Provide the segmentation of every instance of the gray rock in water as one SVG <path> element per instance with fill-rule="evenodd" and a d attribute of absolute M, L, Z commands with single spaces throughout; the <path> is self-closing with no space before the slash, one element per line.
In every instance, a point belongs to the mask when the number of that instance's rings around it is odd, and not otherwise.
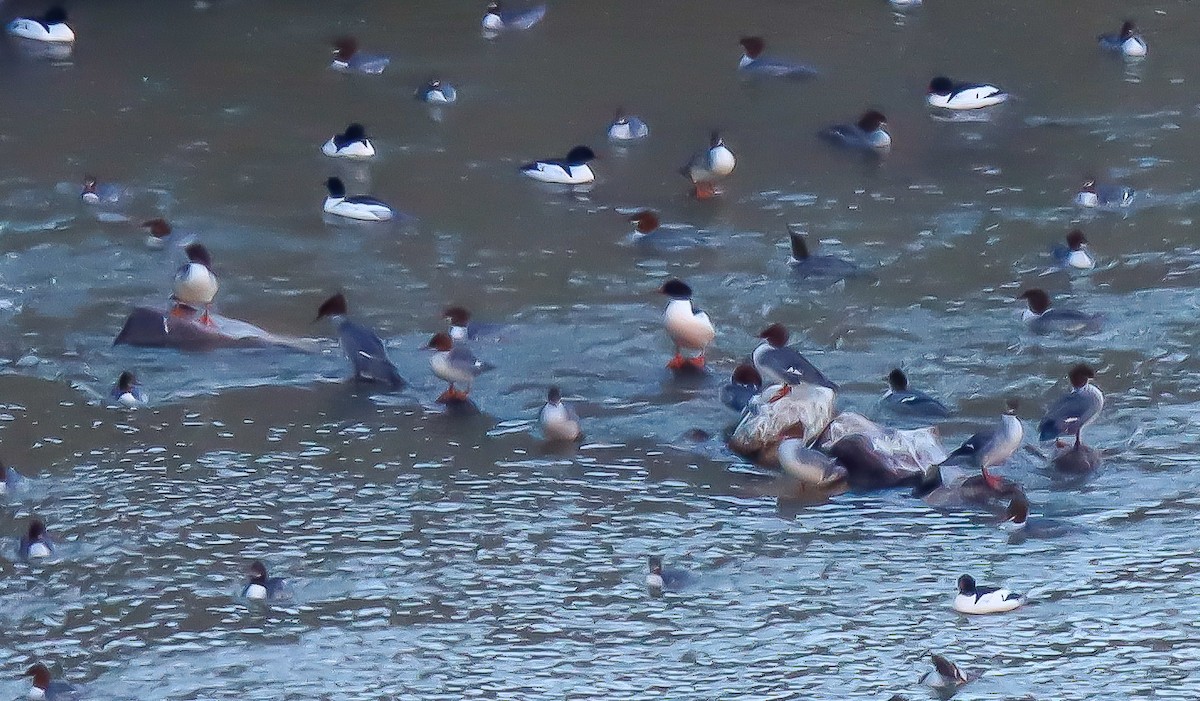
<path fill-rule="evenodd" d="M 811 443 L 825 428 L 834 415 L 836 393 L 829 388 L 803 383 L 793 385 L 771 385 L 751 399 L 729 441 L 729 445 L 732 450 L 762 465 L 774 467 L 778 465 L 777 449 L 787 430 L 795 426 L 803 428 L 801 434 L 806 444 Z"/>

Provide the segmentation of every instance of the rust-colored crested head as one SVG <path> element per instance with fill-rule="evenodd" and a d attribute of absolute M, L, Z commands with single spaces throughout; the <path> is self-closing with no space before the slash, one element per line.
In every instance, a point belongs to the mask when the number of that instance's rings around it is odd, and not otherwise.
<path fill-rule="evenodd" d="M 739 42 L 748 57 L 752 59 L 756 59 L 761 55 L 765 48 L 765 42 L 761 37 L 755 36 L 741 38 Z"/>
<path fill-rule="evenodd" d="M 319 306 L 316 320 L 329 316 L 345 316 L 348 311 L 347 299 L 340 292 L 327 299 Z"/>
<path fill-rule="evenodd" d="M 1080 363 L 1070 369 L 1068 376 L 1073 387 L 1080 388 L 1086 385 L 1089 381 L 1095 377 L 1095 370 L 1086 364 Z"/>
<path fill-rule="evenodd" d="M 789 333 L 784 325 L 777 323 L 773 323 L 761 331 L 757 337 L 764 339 L 772 346 L 778 348 L 786 346 L 790 337 Z"/>
<path fill-rule="evenodd" d="M 1069 249 L 1073 251 L 1081 250 L 1084 245 L 1088 243 L 1087 239 L 1081 230 L 1077 229 L 1071 231 L 1066 235 L 1066 239 Z"/>
<path fill-rule="evenodd" d="M 441 352 L 453 350 L 453 340 L 449 334 L 444 332 L 439 332 L 433 336 L 427 344 L 426 348 Z"/>
<path fill-rule="evenodd" d="M 334 53 L 337 59 L 343 61 L 347 61 L 358 51 L 358 44 L 356 38 L 345 36 L 337 39 L 333 41 Z"/>
<path fill-rule="evenodd" d="M 658 216 L 652 210 L 641 210 L 630 217 L 630 221 L 634 224 L 637 232 L 643 234 L 649 234 L 658 228 L 660 223 Z"/>
<path fill-rule="evenodd" d="M 1051 305 L 1050 298 L 1047 292 L 1041 289 L 1035 288 L 1023 291 L 1018 298 L 1026 300 L 1030 311 L 1036 314 L 1041 314 L 1048 310 Z"/>
<path fill-rule="evenodd" d="M 156 238 L 164 238 L 172 233 L 172 227 L 164 218 L 156 218 L 142 222 L 142 227 L 149 229 L 150 234 Z"/>
<path fill-rule="evenodd" d="M 741 364 L 734 369 L 731 379 L 733 383 L 737 384 L 761 387 L 763 380 L 760 374 L 754 366 L 749 364 Z"/>
<path fill-rule="evenodd" d="M 461 306 L 453 306 L 446 308 L 443 312 L 443 318 L 450 322 L 453 326 L 465 326 L 469 322 L 471 315 L 470 311 Z"/>

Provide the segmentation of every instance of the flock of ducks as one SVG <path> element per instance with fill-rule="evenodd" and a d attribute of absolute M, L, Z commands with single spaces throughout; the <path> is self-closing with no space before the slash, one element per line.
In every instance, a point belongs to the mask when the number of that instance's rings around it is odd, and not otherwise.
<path fill-rule="evenodd" d="M 981 429 L 929 471 L 914 493 L 925 496 L 946 485 L 943 466 L 965 463 L 978 468 L 979 474 L 957 482 L 963 492 L 1007 499 L 1006 519 L 1024 527 L 1028 522 L 1029 503 L 1017 487 L 989 471 L 1002 464 L 1021 446 L 1025 433 L 1012 399 L 995 425 Z M 738 366 L 721 392 L 721 401 L 741 411 L 760 393 L 775 402 L 800 383 L 837 390 L 837 386 L 789 344 L 785 327 L 775 323 L 763 330 L 748 363 Z M 435 334 L 428 343 L 431 371 L 449 385 L 437 401 L 448 404 L 467 402 L 475 378 L 494 367 L 475 357 L 467 343 L 476 336 L 467 309 L 453 306 L 444 312 L 449 330 Z M 337 293 L 318 306 L 317 319 L 329 319 L 358 380 L 397 389 L 405 384 L 377 333 L 350 318 L 346 297 Z M 692 304 L 693 290 L 682 280 L 670 279 L 658 289 L 668 299 L 662 324 L 676 351 L 666 366 L 676 372 L 704 372 L 705 352 L 716 336 L 713 320 Z M 1091 367 L 1081 364 L 1069 370 L 1070 390 L 1051 406 L 1038 425 L 1038 440 L 1049 441 L 1070 435 L 1079 449 L 1082 429 L 1095 419 L 1105 403 Z M 208 250 L 198 242 L 183 247 L 187 260 L 175 274 L 171 313 L 211 327 L 210 310 L 219 287 Z M 1019 296 L 1028 304 L 1023 320 L 1036 333 L 1093 333 L 1102 326 L 1103 316 L 1054 307 L 1046 291 L 1030 288 Z M 734 172 L 737 160 L 719 133 L 713 132 L 708 147 L 699 151 L 680 169 L 700 200 L 720 195 L 718 184 Z M 980 110 L 1004 103 L 1010 96 L 999 87 L 983 83 L 960 83 L 942 75 L 931 79 L 926 100 L 931 107 L 948 110 Z M 593 149 L 579 144 L 561 158 L 537 160 L 519 167 L 520 173 L 536 181 L 571 186 L 593 183 Z M 872 109 L 855 122 L 830 126 L 819 136 L 841 147 L 883 154 L 892 146 L 885 115 Z M 779 456 L 782 469 L 818 485 L 829 479 L 833 458 L 809 447 L 800 431 L 789 429 L 780 437 Z M 1007 589 L 978 585 L 970 575 L 961 575 L 952 609 L 965 614 L 1003 613 L 1020 607 L 1026 598 Z M 396 213 L 388 204 L 367 195 L 348 195 L 340 178 L 328 178 L 324 212 L 339 217 L 375 222 L 391 220 Z M 908 377 L 899 368 L 890 372 L 883 406 L 900 415 L 940 418 L 952 413 L 941 401 L 910 387 Z M 70 47 L 76 37 L 62 8 L 54 7 L 40 17 L 15 19 L 6 26 L 9 34 L 22 40 Z M 771 78 L 804 80 L 818 74 L 811 66 L 768 57 L 761 37 L 744 37 L 738 70 Z M 556 387 L 550 387 L 539 417 L 545 439 L 557 442 L 577 442 L 582 436 L 581 420 Z M 326 157 L 363 161 L 376 157 L 376 150 L 362 125 L 354 122 L 320 146 Z M 361 52 L 353 37 L 335 41 L 332 70 L 373 75 L 384 72 L 389 57 Z M 545 5 L 512 13 L 491 1 L 481 22 L 485 35 L 529 29 L 546 15 Z M 290 597 L 286 583 L 257 560 L 249 566 L 242 596 L 255 601 Z M 856 274 L 851 262 L 810 255 L 803 233 L 790 230 L 793 267 L 817 269 L 843 277 Z M 1087 180 L 1075 199 L 1080 207 L 1126 207 L 1134 195 L 1130 189 Z M 1073 229 L 1052 253 L 1060 267 L 1085 271 L 1096 266 L 1083 233 Z M 43 521 L 33 517 L 17 546 L 22 560 L 50 558 L 55 544 Z M 1099 48 L 1133 58 L 1147 55 L 1147 44 L 1129 21 L 1117 32 L 1099 37 Z M 646 585 L 656 591 L 681 589 L 696 579 L 688 571 L 664 567 L 661 556 L 650 556 Z M 29 699 L 68 699 L 74 692 L 69 685 L 52 680 L 48 667 L 36 662 L 24 674 L 32 679 Z M 651 130 L 643 119 L 618 110 L 606 133 L 612 142 L 633 142 L 647 138 Z M 930 684 L 954 689 L 974 679 L 945 658 L 934 653 Z M 129 407 L 145 404 L 148 398 L 132 373 L 125 371 L 111 390 L 112 401 Z M 444 106 L 457 100 L 456 88 L 435 78 L 416 91 L 417 99 Z M 658 227 L 658 216 L 647 209 L 630 217 L 635 236 L 650 236 Z M 164 219 L 146 221 L 148 246 L 161 247 L 173 231 Z M 104 186 L 89 176 L 82 186 L 81 201 L 94 206 L 105 199 Z M 0 494 L 8 490 L 21 476 L 0 464 Z M 1094 453 L 1077 468 L 1086 471 L 1099 462 Z M 921 0 L 891 0 L 895 7 L 911 7 Z"/>

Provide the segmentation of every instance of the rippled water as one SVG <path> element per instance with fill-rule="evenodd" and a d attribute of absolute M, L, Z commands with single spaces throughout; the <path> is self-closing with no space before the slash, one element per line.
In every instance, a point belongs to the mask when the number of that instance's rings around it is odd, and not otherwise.
<path fill-rule="evenodd" d="M 937 2 L 899 16 L 883 2 L 729 3 L 710 1 L 555 3 L 536 31 L 487 41 L 477 32 L 482 3 L 106 2 L 70 8 L 79 42 L 70 62 L 33 59 L 5 41 L 0 60 L 0 392 L 0 457 L 32 479 L 0 506 L 0 632 L 0 698 L 26 693 L 16 674 L 38 658 L 96 698 L 746 698 L 926 698 L 918 681 L 933 650 L 984 676 L 959 692 L 960 699 L 1194 698 L 1200 694 L 1194 525 L 1200 515 L 1198 336 L 1200 253 L 1192 228 L 1198 205 L 1194 31 L 1200 12 L 1193 4 Z M 952 444 L 995 416 L 1006 394 L 1023 398 L 1028 430 L 1079 359 L 1095 364 L 1109 403 L 1088 438 L 1107 455 L 1103 470 L 1083 483 L 1055 479 L 1040 456 L 1023 451 L 1001 471 L 1025 485 L 1035 509 L 1083 529 L 1054 541 L 1012 540 L 980 514 L 935 512 L 900 492 L 843 495 L 821 506 L 777 502 L 762 472 L 687 434 L 696 427 L 717 436 L 736 418 L 715 401 L 716 388 L 768 321 L 783 321 L 813 361 L 843 387 L 840 406 L 874 415 L 884 373 L 895 365 L 960 411 L 940 429 Z M 136 222 L 160 214 L 210 247 L 222 282 L 219 311 L 280 333 L 316 339 L 322 351 L 222 351 L 199 355 L 110 345 L 132 305 L 162 302 L 181 253 L 145 250 Z M 506 331 L 475 351 L 499 367 L 476 384 L 480 417 L 444 416 L 422 346 L 447 302 L 464 302 Z M 707 381 L 682 383 L 668 377 L 657 287 L 668 274 L 686 277 L 720 329 Z M 314 309 L 341 288 L 357 318 L 380 329 L 411 388 L 375 397 L 345 384 L 346 363 Z M 921 95 L 936 72 L 999 83 L 1017 96 L 983 121 L 930 119 Z M 1100 335 L 1063 340 L 1023 334 L 1015 293 L 1036 283 L 1064 303 L 1108 314 Z M 337 173 L 411 215 L 392 227 L 330 225 L 320 216 L 324 177 Z M 597 186 L 569 196 L 523 182 L 514 167 L 583 142 L 598 147 Z M 879 165 L 828 149 L 813 136 L 824 124 L 852 119 L 868 105 L 887 112 L 895 150 Z M 740 161 L 720 201 L 694 203 L 674 170 L 720 126 Z M 872 276 L 827 286 L 789 277 L 786 223 L 803 226 L 825 251 L 855 258 Z M 774 55 L 814 63 L 823 75 L 805 83 L 744 83 L 735 72 L 738 36 L 759 31 Z M 1031 592 L 1031 604 L 1007 616 L 969 620 L 950 611 L 955 577 L 962 572 Z M 547 450 L 535 434 L 536 411 L 548 382 L 560 383 L 584 416 L 588 442 L 576 451 Z M 382 156 L 365 169 L 338 169 L 317 148 L 352 119 L 365 122 Z M 393 61 L 382 77 L 340 76 L 327 70 L 327 40 L 346 32 Z M 1070 198 L 1089 173 L 1139 189 L 1129 211 L 1080 214 Z M 1098 54 L 1092 39 L 1132 12 L 1145 30 L 1151 54 L 1136 65 Z M 245 563 L 255 557 L 292 582 L 295 600 L 263 607 L 238 599 Z M 1050 272 L 1046 250 L 1074 225 L 1083 227 L 1101 261 L 1090 275 Z M 54 561 L 30 566 L 13 559 L 15 535 L 36 512 L 63 543 Z M 154 401 L 146 411 L 112 411 L 98 401 L 121 368 L 137 369 Z M 648 552 L 700 575 L 694 587 L 654 599 L 643 586 Z M 660 210 L 676 244 L 630 247 L 623 213 L 643 205 Z M 618 104 L 650 122 L 650 141 L 621 151 L 602 143 L 604 126 Z M 98 212 L 80 205 L 76 184 L 87 172 L 124 187 L 122 205 Z M 434 115 L 410 95 L 433 74 L 457 84 L 461 102 Z"/>

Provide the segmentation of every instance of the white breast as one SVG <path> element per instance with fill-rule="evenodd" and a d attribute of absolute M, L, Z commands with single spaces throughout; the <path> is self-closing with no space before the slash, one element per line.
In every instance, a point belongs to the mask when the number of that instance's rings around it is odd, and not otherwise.
<path fill-rule="evenodd" d="M 130 392 L 125 392 L 120 395 L 117 400 L 121 405 L 128 407 L 135 407 L 141 405 L 142 402 L 138 400 L 136 396 Z"/>
<path fill-rule="evenodd" d="M 1096 207 L 1100 205 L 1098 194 L 1091 192 L 1081 191 L 1076 198 L 1076 202 L 1079 206 L 1086 207 Z"/>
<path fill-rule="evenodd" d="M 482 27 L 491 30 L 501 30 L 505 27 L 502 19 L 497 13 L 486 13 L 482 21 Z"/>
<path fill-rule="evenodd" d="M 374 148 L 370 141 L 356 141 L 339 148 L 336 146 L 333 137 L 322 146 L 322 151 L 326 156 L 358 160 L 365 160 L 374 157 L 376 153 Z"/>
<path fill-rule="evenodd" d="M 47 28 L 37 21 L 23 18 L 15 20 L 8 25 L 9 34 L 27 39 L 39 41 L 59 43 L 70 43 L 76 39 L 73 30 L 64 23 L 53 24 Z"/>
<path fill-rule="evenodd" d="M 662 589 L 664 585 L 664 581 L 661 575 L 651 573 L 647 575 L 646 580 L 647 586 L 654 589 Z"/>
<path fill-rule="evenodd" d="M 728 175 L 734 170 L 736 163 L 736 159 L 730 150 L 723 145 L 720 145 L 709 150 L 709 159 L 712 175 L 723 177 Z"/>
<path fill-rule="evenodd" d="M 265 600 L 268 596 L 267 588 L 262 585 L 254 583 L 247 586 L 245 593 L 246 598 L 254 600 Z"/>
<path fill-rule="evenodd" d="M 189 305 L 206 305 L 212 302 L 218 290 L 218 283 L 215 277 L 207 267 L 198 263 L 189 263 L 178 274 L 175 281 L 174 294 L 179 301 Z"/>
<path fill-rule="evenodd" d="M 44 690 L 36 686 L 30 688 L 27 698 L 33 701 L 41 701 L 46 698 L 46 694 Z"/>
<path fill-rule="evenodd" d="M 1141 57 L 1146 55 L 1148 48 L 1144 40 L 1139 37 L 1131 37 L 1122 43 L 1121 49 L 1124 55 L 1132 57 Z"/>
<path fill-rule="evenodd" d="M 473 376 L 467 371 L 462 368 L 454 366 L 450 361 L 450 355 L 448 351 L 435 352 L 431 359 L 431 367 L 435 375 L 441 379 L 447 382 L 459 384 L 467 384 L 473 381 Z"/>
<path fill-rule="evenodd" d="M 35 542 L 30 545 L 28 556 L 31 558 L 46 558 L 50 557 L 51 553 L 49 546 L 41 542 Z"/>
<path fill-rule="evenodd" d="M 393 216 L 393 212 L 389 207 L 379 204 L 355 203 L 347 201 L 343 198 L 327 197 L 324 204 L 324 212 L 352 219 L 367 221 L 383 221 L 390 220 Z"/>
<path fill-rule="evenodd" d="M 715 331 L 706 313 L 694 314 L 690 300 L 672 300 L 668 305 L 664 314 L 664 322 L 667 333 L 679 347 L 693 350 L 702 351 L 715 339 Z"/>
<path fill-rule="evenodd" d="M 1092 269 L 1096 263 L 1087 252 L 1082 250 L 1076 251 L 1071 251 L 1067 259 L 1067 264 L 1071 267 L 1079 269 Z"/>
<path fill-rule="evenodd" d="M 561 402 L 557 405 L 547 403 L 543 408 L 540 416 L 543 432 L 548 440 L 574 441 L 580 434 L 580 424 L 572 416 L 566 405 Z"/>

